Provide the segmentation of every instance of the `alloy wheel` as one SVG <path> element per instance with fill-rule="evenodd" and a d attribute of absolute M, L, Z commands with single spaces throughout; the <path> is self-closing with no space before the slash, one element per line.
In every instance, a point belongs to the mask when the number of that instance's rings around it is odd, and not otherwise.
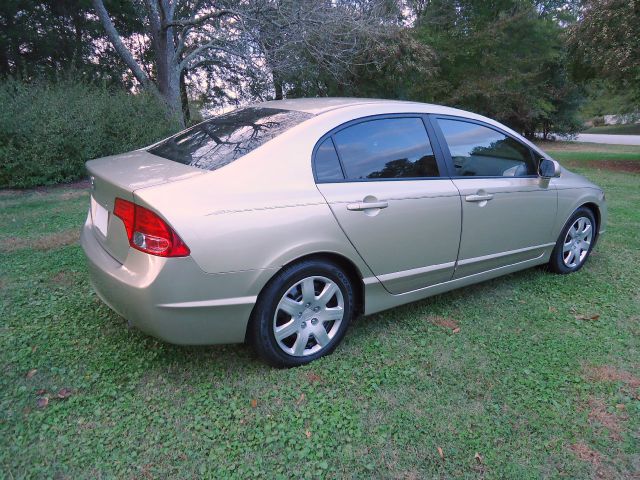
<path fill-rule="evenodd" d="M 336 283 L 328 278 L 321 276 L 310 276 L 299 281 L 289 288 L 278 303 L 273 320 L 273 332 L 278 345 L 286 354 L 299 357 L 313 354 L 327 347 L 338 332 L 344 316 L 344 300 L 342 292 Z"/>
<path fill-rule="evenodd" d="M 582 264 L 586 257 L 589 251 L 593 237 L 593 225 L 591 220 L 586 217 L 578 217 L 575 221 L 567 233 L 563 243 L 563 260 L 565 267 L 574 268 Z"/>

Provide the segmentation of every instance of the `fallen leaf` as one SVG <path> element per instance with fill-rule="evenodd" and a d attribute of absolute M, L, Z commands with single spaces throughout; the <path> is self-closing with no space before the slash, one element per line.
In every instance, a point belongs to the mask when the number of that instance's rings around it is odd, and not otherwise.
<path fill-rule="evenodd" d="M 454 320 L 450 318 L 439 316 L 431 316 L 427 318 L 429 322 L 437 326 L 453 330 L 459 328 L 458 323 Z"/>
<path fill-rule="evenodd" d="M 593 314 L 595 315 L 576 315 L 575 318 L 577 320 L 588 320 L 595 321 L 599 319 L 601 315 L 597 314 Z"/>
<path fill-rule="evenodd" d="M 49 401 L 48 397 L 41 397 L 37 399 L 37 404 L 38 408 L 44 408 L 48 405 Z"/>
<path fill-rule="evenodd" d="M 32 378 L 37 372 L 37 369 L 32 369 L 27 372 L 26 377 L 28 379 Z"/>
<path fill-rule="evenodd" d="M 452 330 L 453 335 L 454 334 L 456 334 L 460 332 L 462 330 L 458 327 Z"/>
<path fill-rule="evenodd" d="M 251 408 L 257 408 L 257 399 L 252 399 L 250 403 L 251 404 Z"/>
<path fill-rule="evenodd" d="M 445 458 L 444 456 L 443 449 L 441 447 L 437 447 L 437 448 L 438 453 L 440 457 L 444 462 Z"/>
<path fill-rule="evenodd" d="M 557 312 L 557 308 L 556 307 L 550 306 L 548 310 L 549 310 L 549 312 L 553 313 Z"/>
<path fill-rule="evenodd" d="M 307 375 L 308 380 L 313 383 L 315 382 L 319 382 L 321 381 L 321 377 L 318 375 L 312 372 L 309 372 Z"/>
<path fill-rule="evenodd" d="M 311 438 L 311 434 L 312 435 L 310 431 L 308 430 L 306 430 L 305 433 L 305 435 L 308 439 Z"/>
<path fill-rule="evenodd" d="M 46 389 L 40 389 L 36 391 L 36 395 L 42 395 L 46 393 Z"/>
<path fill-rule="evenodd" d="M 483 459 L 481 455 L 477 452 L 476 452 L 474 457 L 478 463 L 478 464 L 482 464 L 483 463 Z"/>
<path fill-rule="evenodd" d="M 296 405 L 300 405 L 305 399 L 306 397 L 304 393 L 302 393 L 296 402 Z"/>
<path fill-rule="evenodd" d="M 620 410 L 624 410 L 626 408 L 625 404 L 621 404 L 621 403 L 616 405 L 616 408 Z"/>
<path fill-rule="evenodd" d="M 73 392 L 72 391 L 72 390 L 67 388 L 63 388 L 59 390 L 57 394 L 57 398 L 61 399 L 65 399 L 71 396 Z"/>

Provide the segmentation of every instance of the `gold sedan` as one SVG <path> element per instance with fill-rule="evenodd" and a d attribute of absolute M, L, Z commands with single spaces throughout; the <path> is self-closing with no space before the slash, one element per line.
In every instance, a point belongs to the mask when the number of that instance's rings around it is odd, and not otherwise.
<path fill-rule="evenodd" d="M 537 265 L 547 264 L 556 273 L 573 273 L 583 266 L 607 222 L 605 195 L 599 187 L 565 169 L 525 138 L 491 119 L 447 107 L 399 101 L 326 98 L 265 102 L 212 118 L 148 148 L 87 162 L 92 188 L 90 210 L 81 236 L 94 288 L 105 303 L 139 329 L 169 342 L 183 344 L 251 342 L 262 358 L 275 366 L 297 366 L 332 352 L 344 335 L 351 319 Z"/>

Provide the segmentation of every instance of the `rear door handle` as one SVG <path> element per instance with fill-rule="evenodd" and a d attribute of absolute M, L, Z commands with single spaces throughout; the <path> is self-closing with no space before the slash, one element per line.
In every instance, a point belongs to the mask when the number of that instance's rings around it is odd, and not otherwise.
<path fill-rule="evenodd" d="M 375 202 L 362 202 L 347 204 L 347 209 L 351 211 L 360 211 L 372 209 L 383 209 L 388 207 L 388 201 L 377 201 Z"/>
<path fill-rule="evenodd" d="M 493 198 L 493 194 L 475 194 L 471 195 L 467 195 L 464 199 L 468 202 L 479 202 L 491 200 Z"/>

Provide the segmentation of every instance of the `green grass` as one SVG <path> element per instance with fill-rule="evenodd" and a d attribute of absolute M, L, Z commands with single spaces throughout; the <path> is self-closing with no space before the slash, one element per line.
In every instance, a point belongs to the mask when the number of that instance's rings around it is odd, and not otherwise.
<path fill-rule="evenodd" d="M 582 132 L 582 133 L 595 134 L 603 134 L 626 135 L 640 135 L 640 124 L 628 124 L 626 125 L 606 125 L 602 126 L 592 127 Z"/>
<path fill-rule="evenodd" d="M 552 157 L 561 162 L 566 162 L 570 166 L 580 165 L 580 162 L 602 162 L 602 166 L 606 167 L 608 163 L 613 164 L 623 162 L 631 162 L 640 161 L 640 146 L 614 145 L 571 142 L 538 142 L 539 146 L 549 153 Z"/>
<path fill-rule="evenodd" d="M 336 353 L 301 369 L 273 370 L 260 363 L 246 346 L 184 348 L 164 344 L 127 328 L 126 323 L 98 300 L 88 283 L 82 252 L 70 233 L 78 230 L 86 215 L 88 194 L 66 189 L 0 194 L 0 478 L 174 478 L 197 477 L 222 478 L 590 478 L 629 478 L 638 467 L 640 419 L 639 383 L 640 361 L 640 175 L 603 170 L 575 168 L 605 188 L 610 208 L 610 226 L 583 271 L 561 277 L 532 269 L 357 320 Z M 459 333 L 438 325 L 443 319 L 460 327 Z M 72 394 L 61 400 L 56 395 L 66 387 Z M 42 409 L 37 403 L 44 398 L 50 399 Z"/>

